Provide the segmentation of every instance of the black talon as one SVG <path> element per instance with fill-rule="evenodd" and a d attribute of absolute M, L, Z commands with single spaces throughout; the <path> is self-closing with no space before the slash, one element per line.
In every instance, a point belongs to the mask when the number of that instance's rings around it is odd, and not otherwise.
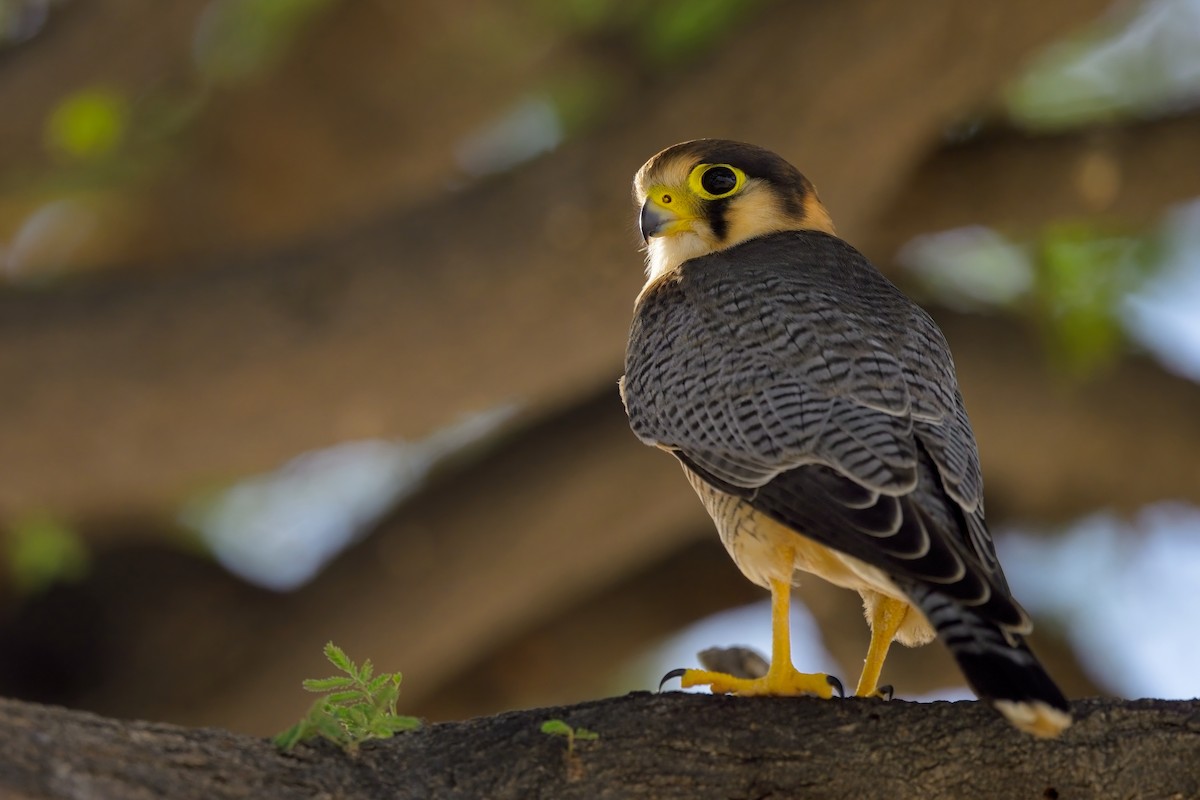
<path fill-rule="evenodd" d="M 678 669 L 674 669 L 668 672 L 660 681 L 658 689 L 661 693 L 664 684 L 673 679 L 683 677 L 688 670 L 680 668 Z"/>
<path fill-rule="evenodd" d="M 840 698 L 845 698 L 843 683 L 838 678 L 832 675 L 826 675 L 826 681 L 837 693 Z"/>
<path fill-rule="evenodd" d="M 883 699 L 883 700 L 888 701 L 892 700 L 894 695 L 894 686 L 890 684 L 879 686 L 875 694 Z"/>

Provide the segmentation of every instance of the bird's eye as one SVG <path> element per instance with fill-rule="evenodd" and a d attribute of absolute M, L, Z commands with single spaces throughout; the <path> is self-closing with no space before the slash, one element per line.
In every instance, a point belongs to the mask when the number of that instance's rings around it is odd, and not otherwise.
<path fill-rule="evenodd" d="M 701 187 L 708 193 L 715 196 L 722 196 L 734 190 L 738 184 L 738 177 L 730 167 L 719 165 L 709 168 L 701 175 L 700 180 Z"/>
<path fill-rule="evenodd" d="M 741 190 L 745 185 L 748 178 L 744 172 L 736 167 L 722 163 L 715 164 L 701 163 L 693 168 L 688 176 L 688 189 L 699 199 L 709 201 L 728 197 Z"/>

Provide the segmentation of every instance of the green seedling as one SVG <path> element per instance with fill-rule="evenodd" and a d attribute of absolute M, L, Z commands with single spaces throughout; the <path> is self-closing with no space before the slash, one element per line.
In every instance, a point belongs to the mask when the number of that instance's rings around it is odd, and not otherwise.
<path fill-rule="evenodd" d="M 320 679 L 308 679 L 303 682 L 304 690 L 327 695 L 318 699 L 304 718 L 290 728 L 275 736 L 272 741 L 282 750 L 290 750 L 299 742 L 321 737 L 333 742 L 347 752 L 353 752 L 363 741 L 390 737 L 397 733 L 418 728 L 421 723 L 416 717 L 397 715 L 396 707 L 402 675 L 398 672 L 376 674 L 369 658 L 359 667 L 339 648 L 330 641 L 324 648 L 325 657 L 343 674 Z"/>
<path fill-rule="evenodd" d="M 541 731 L 546 734 L 565 737 L 567 741 L 567 753 L 569 757 L 574 755 L 574 746 L 576 741 L 590 741 L 599 739 L 599 734 L 584 728 L 574 728 L 560 719 L 552 719 L 544 722 L 541 726 Z"/>

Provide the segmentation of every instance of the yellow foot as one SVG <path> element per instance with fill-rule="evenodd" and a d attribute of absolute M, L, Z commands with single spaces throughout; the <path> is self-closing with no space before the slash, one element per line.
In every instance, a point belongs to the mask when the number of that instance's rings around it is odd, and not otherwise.
<path fill-rule="evenodd" d="M 660 682 L 660 687 L 669 680 L 678 677 L 683 687 L 708 686 L 713 693 L 727 693 L 743 696 L 794 696 L 807 694 L 827 699 L 831 698 L 835 690 L 839 696 L 844 696 L 844 690 L 839 678 L 824 674 L 807 674 L 798 672 L 789 664 L 786 668 L 770 670 L 766 676 L 750 679 L 736 677 L 728 674 L 694 669 L 679 669 L 670 671 Z"/>

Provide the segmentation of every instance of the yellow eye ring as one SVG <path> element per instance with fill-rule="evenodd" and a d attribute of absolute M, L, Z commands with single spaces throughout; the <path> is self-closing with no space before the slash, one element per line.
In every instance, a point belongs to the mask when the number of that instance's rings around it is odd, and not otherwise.
<path fill-rule="evenodd" d="M 688 178 L 689 189 L 697 196 L 706 200 L 714 200 L 733 195 L 742 189 L 747 179 L 743 171 L 728 164 L 700 164 L 691 171 Z"/>

